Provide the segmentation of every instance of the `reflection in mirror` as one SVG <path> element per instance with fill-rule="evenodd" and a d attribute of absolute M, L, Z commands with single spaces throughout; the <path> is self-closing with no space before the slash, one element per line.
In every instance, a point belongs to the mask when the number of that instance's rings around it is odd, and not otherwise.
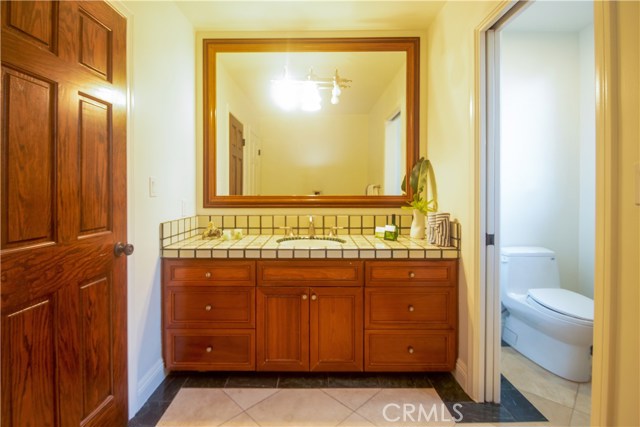
<path fill-rule="evenodd" d="M 290 53 L 218 53 L 216 75 L 217 87 L 217 195 L 401 195 L 400 183 L 404 174 L 405 145 L 406 63 L 404 52 L 300 52 Z M 332 89 L 318 89 L 317 81 L 330 80 L 336 72 L 352 81 L 343 86 L 332 104 Z M 297 100 L 301 95 L 312 98 Z"/>
<path fill-rule="evenodd" d="M 205 206 L 236 205 L 258 205 L 262 202 L 282 206 L 293 200 L 297 203 L 309 201 L 311 205 L 364 205 L 399 205 L 408 197 L 400 191 L 401 182 L 415 155 L 417 144 L 417 95 L 417 39 L 359 39 L 349 42 L 344 39 L 320 39 L 256 40 L 205 40 Z"/>

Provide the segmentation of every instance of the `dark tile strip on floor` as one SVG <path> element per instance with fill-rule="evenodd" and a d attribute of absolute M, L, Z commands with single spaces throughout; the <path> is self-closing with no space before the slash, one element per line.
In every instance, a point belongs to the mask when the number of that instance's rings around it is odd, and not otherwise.
<path fill-rule="evenodd" d="M 166 377 L 132 420 L 129 421 L 128 427 L 154 427 L 160 419 L 175 396 L 182 387 L 189 388 L 434 388 L 455 419 L 462 417 L 459 423 L 484 422 L 509 422 L 546 421 L 545 417 L 511 384 L 502 376 L 502 405 L 473 402 L 448 372 L 415 373 L 407 374 L 372 374 L 368 373 L 322 374 L 307 373 L 303 374 L 289 373 L 219 373 L 175 372 Z"/>

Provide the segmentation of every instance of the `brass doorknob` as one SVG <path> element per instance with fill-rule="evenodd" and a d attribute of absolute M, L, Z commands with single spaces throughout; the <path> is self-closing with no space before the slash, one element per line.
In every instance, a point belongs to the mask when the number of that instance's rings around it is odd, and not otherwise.
<path fill-rule="evenodd" d="M 317 301 L 317 295 L 314 294 L 311 296 L 311 300 L 315 301 L 316 299 Z"/>
<path fill-rule="evenodd" d="M 132 254 L 134 251 L 134 246 L 131 244 L 119 242 L 117 242 L 114 247 L 114 252 L 115 256 L 120 256 L 124 255 L 128 256 Z"/>
<path fill-rule="evenodd" d="M 305 294 L 302 295 L 302 300 L 307 300 L 308 296 Z"/>

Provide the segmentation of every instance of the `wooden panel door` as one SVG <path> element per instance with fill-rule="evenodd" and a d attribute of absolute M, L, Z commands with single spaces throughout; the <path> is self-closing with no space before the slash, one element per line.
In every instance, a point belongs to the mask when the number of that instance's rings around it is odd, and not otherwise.
<path fill-rule="evenodd" d="M 309 371 L 309 311 L 308 288 L 297 287 L 258 287 L 257 292 L 257 328 L 256 332 L 257 370 L 262 371 Z"/>
<path fill-rule="evenodd" d="M 244 143 L 243 124 L 230 113 L 229 118 L 229 195 L 243 195 L 243 183 Z"/>
<path fill-rule="evenodd" d="M 362 288 L 358 287 L 347 288 L 318 287 L 310 289 L 310 371 L 362 371 L 363 367 L 363 301 Z"/>
<path fill-rule="evenodd" d="M 2 89 L 1 256 L 1 334 L 2 401 L 1 414 L 3 426 L 125 426 L 127 422 L 126 258 L 114 255 L 114 244 L 126 241 L 126 75 L 125 71 L 126 21 L 104 2 L 2 1 Z"/>

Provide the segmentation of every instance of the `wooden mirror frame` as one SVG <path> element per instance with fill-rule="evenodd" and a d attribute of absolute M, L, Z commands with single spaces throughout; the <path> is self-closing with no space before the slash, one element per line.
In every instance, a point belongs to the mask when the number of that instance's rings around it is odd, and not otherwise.
<path fill-rule="evenodd" d="M 419 37 L 398 37 L 384 38 L 375 37 L 371 38 L 291 38 L 255 39 L 203 39 L 203 110 L 204 114 L 203 169 L 203 208 L 230 207 L 399 207 L 411 201 L 412 196 L 410 188 L 408 194 L 399 196 L 333 195 L 302 195 L 292 196 L 282 195 L 256 196 L 246 195 L 238 196 L 216 195 L 216 54 L 234 52 L 341 52 L 402 51 L 406 53 L 406 175 L 418 158 L 419 150 Z"/>

